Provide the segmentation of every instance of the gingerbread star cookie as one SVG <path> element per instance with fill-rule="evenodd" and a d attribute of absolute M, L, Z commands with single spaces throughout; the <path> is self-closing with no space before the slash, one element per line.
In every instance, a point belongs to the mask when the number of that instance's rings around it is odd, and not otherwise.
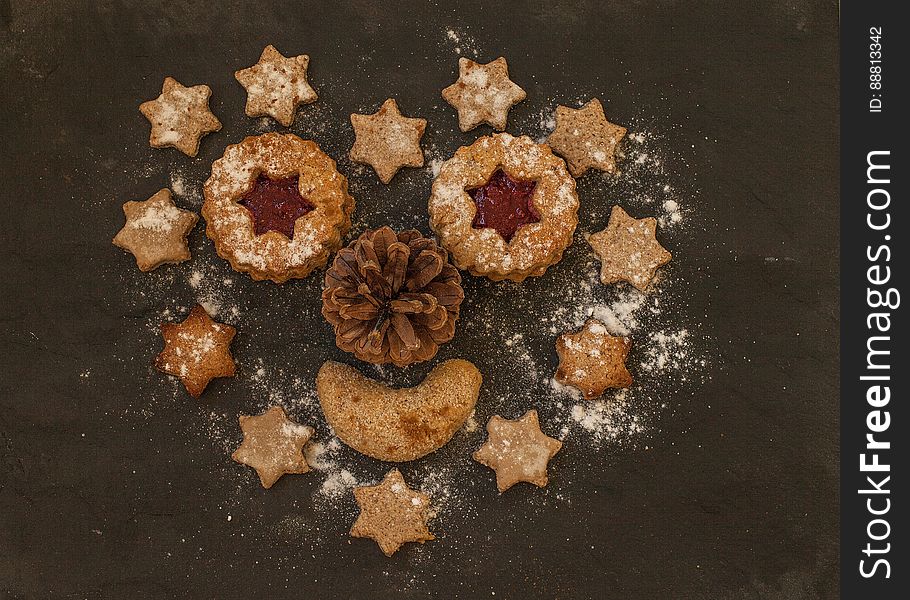
<path fill-rule="evenodd" d="M 209 108 L 208 102 L 211 95 L 211 89 L 205 85 L 185 87 L 171 77 L 165 77 L 161 94 L 156 99 L 142 103 L 139 108 L 142 113 L 151 123 L 150 145 L 155 148 L 174 147 L 192 158 L 197 155 L 201 138 L 208 133 L 219 131 L 222 125 Z"/>
<path fill-rule="evenodd" d="M 270 116 L 286 127 L 290 126 L 293 122 L 298 104 L 313 103 L 317 98 L 317 94 L 309 84 L 307 78 L 309 55 L 285 57 L 270 44 L 263 51 L 258 63 L 248 68 L 236 71 L 235 77 L 247 91 L 246 114 L 251 117 Z"/>
<path fill-rule="evenodd" d="M 589 168 L 596 168 L 612 174 L 616 172 L 615 155 L 618 143 L 628 131 L 624 128 L 609 122 L 606 118 L 600 101 L 595 97 L 579 109 L 574 109 L 560 105 L 556 108 L 556 126 L 547 141 L 551 148 L 566 159 L 569 169 L 573 176 L 578 177 L 585 173 Z"/>
<path fill-rule="evenodd" d="M 475 460 L 495 470 L 498 490 L 502 493 L 518 482 L 528 482 L 543 488 L 548 482 L 547 467 L 550 460 L 560 449 L 562 445 L 560 441 L 546 435 L 541 431 L 536 410 L 530 410 L 517 420 L 507 420 L 498 415 L 492 416 L 487 425 L 488 439 L 472 456 Z"/>
<path fill-rule="evenodd" d="M 632 383 L 632 378 L 625 365 L 631 345 L 631 338 L 610 336 L 604 324 L 596 320 L 589 320 L 579 332 L 562 334 L 557 340 L 556 347 L 560 362 L 555 375 L 556 380 L 560 383 L 572 386 L 580 390 L 586 399 L 591 399 L 601 396 L 607 388 L 628 388 Z"/>
<path fill-rule="evenodd" d="M 353 491 L 360 513 L 350 532 L 353 537 L 366 537 L 376 541 L 385 555 L 390 557 L 406 542 L 423 542 L 435 539 L 426 526 L 429 516 L 429 498 L 426 494 L 410 489 L 397 469 L 391 469 L 379 485 L 355 487 Z"/>
<path fill-rule="evenodd" d="M 283 474 L 299 474 L 308 472 L 310 468 L 303 454 L 303 447 L 308 442 L 314 431 L 312 427 L 298 424 L 288 419 L 282 407 L 273 406 L 259 416 L 240 415 L 238 420 L 244 436 L 242 444 L 232 453 L 232 460 L 255 469 L 264 488 L 269 489 Z"/>
<path fill-rule="evenodd" d="M 394 99 L 388 98 L 377 112 L 369 115 L 351 114 L 350 119 L 356 134 L 356 138 L 349 156 L 352 161 L 371 165 L 383 183 L 387 185 L 402 166 L 421 167 L 424 163 L 424 156 L 419 143 L 428 121 L 421 118 L 410 118 L 402 116 Z"/>
<path fill-rule="evenodd" d="M 214 321 L 201 305 L 196 305 L 182 323 L 164 323 L 159 326 L 166 345 L 155 361 L 155 365 L 158 370 L 178 377 L 192 397 L 198 398 L 212 379 L 219 377 L 229 377 L 235 374 L 235 364 L 230 351 L 229 346 L 236 332 L 234 327 Z"/>
<path fill-rule="evenodd" d="M 187 243 L 187 237 L 198 220 L 198 216 L 193 212 L 176 208 L 169 190 L 164 188 L 145 201 L 129 201 L 122 206 L 127 222 L 113 239 L 113 244 L 133 254 L 140 270 L 144 272 L 150 271 L 163 264 L 174 264 L 189 260 L 191 256 Z"/>
<path fill-rule="evenodd" d="M 501 57 L 487 64 L 480 64 L 462 56 L 459 60 L 459 77 L 457 81 L 443 90 L 442 95 L 447 102 L 457 109 L 459 117 L 459 126 L 462 131 L 468 131 L 482 123 L 486 123 L 495 129 L 501 131 L 505 129 L 509 110 L 512 106 L 525 99 L 526 95 L 525 91 L 509 79 L 507 63 L 505 57 Z"/>
<path fill-rule="evenodd" d="M 671 260 L 672 256 L 656 239 L 657 220 L 652 217 L 636 219 L 628 215 L 619 205 L 613 207 L 607 228 L 589 236 L 588 241 L 602 264 L 600 278 L 605 285 L 621 281 L 629 282 L 641 291 L 645 290 L 653 279 L 658 268 Z"/>

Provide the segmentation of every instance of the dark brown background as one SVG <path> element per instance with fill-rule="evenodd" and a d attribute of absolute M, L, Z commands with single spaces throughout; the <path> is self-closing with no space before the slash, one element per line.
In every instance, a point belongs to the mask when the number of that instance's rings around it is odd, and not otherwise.
<path fill-rule="evenodd" d="M 838 214 L 837 209 L 837 14 L 834 2 L 644 2 L 412 3 L 360 2 L 300 3 L 54 2 L 0 1 L 0 170 L 2 197 L 0 424 L 0 598 L 317 597 L 610 598 L 834 598 L 837 591 Z M 185 286 L 139 298 L 146 281 L 108 241 L 122 223 L 121 202 L 146 197 L 165 184 L 172 168 L 187 164 L 197 186 L 224 145 L 254 131 L 232 72 L 252 63 L 264 45 L 313 56 L 312 80 L 335 123 L 316 138 L 331 155 L 342 158 L 353 138 L 345 115 L 394 93 L 405 111 L 445 123 L 427 138 L 449 151 L 479 134 L 450 133 L 454 115 L 438 99 L 439 90 L 454 79 L 455 56 L 444 35 L 448 27 L 473 36 L 483 62 L 503 54 L 530 98 L 509 116 L 521 128 L 548 99 L 589 94 L 609 98 L 609 115 L 621 123 L 646 114 L 652 126 L 668 131 L 668 151 L 686 157 L 700 193 L 691 203 L 697 224 L 675 238 L 674 276 L 688 284 L 689 303 L 712 346 L 712 377 L 684 398 L 667 398 L 676 407 L 647 451 L 603 449 L 595 461 L 581 447 L 567 448 L 563 460 L 590 466 L 552 485 L 573 493 L 571 505 L 541 511 L 529 489 L 498 498 L 485 488 L 469 521 L 448 520 L 444 540 L 388 560 L 363 540 L 349 541 L 345 519 L 322 522 L 303 501 L 319 479 L 275 487 L 268 496 L 246 485 L 246 534 L 218 508 L 239 481 L 211 475 L 226 469 L 224 456 L 191 436 L 203 413 L 183 399 L 133 416 L 123 407 L 136 407 L 169 384 L 148 370 L 149 336 L 142 324 L 175 294 L 187 305 L 193 294 Z M 284 288 L 243 282 L 251 309 L 236 348 L 239 356 L 295 356 L 302 377 L 310 377 L 331 351 L 331 337 L 313 308 L 300 317 L 294 303 L 318 306 L 316 279 Z M 156 95 L 164 75 L 213 86 L 213 109 L 225 124 L 221 133 L 204 139 L 199 159 L 147 148 L 148 127 L 135 106 Z M 357 188 L 358 212 L 376 226 L 388 214 L 410 215 L 425 232 L 424 199 L 400 176 L 387 189 L 362 176 Z M 243 408 L 243 385 L 218 382 L 207 392 L 206 405 L 233 415 Z M 256 534 L 295 510 L 308 524 L 297 541 Z M 483 346 L 462 335 L 455 350 L 488 369 Z M 191 239 L 195 253 L 212 254 L 198 227 Z M 468 280 L 468 292 L 480 296 L 491 286 Z"/>

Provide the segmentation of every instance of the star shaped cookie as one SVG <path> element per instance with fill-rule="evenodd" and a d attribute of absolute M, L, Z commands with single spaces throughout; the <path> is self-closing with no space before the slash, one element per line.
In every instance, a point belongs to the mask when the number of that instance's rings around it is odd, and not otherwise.
<path fill-rule="evenodd" d="M 349 155 L 352 161 L 371 165 L 383 183 L 387 185 L 402 166 L 419 167 L 424 166 L 424 156 L 419 143 L 428 121 L 421 118 L 410 118 L 402 116 L 394 99 L 388 98 L 377 112 L 369 115 L 351 114 L 350 119 L 356 134 L 356 138 Z"/>
<path fill-rule="evenodd" d="M 442 95 L 447 102 L 457 109 L 459 117 L 459 127 L 464 133 L 485 122 L 495 129 L 501 131 L 505 129 L 509 110 L 512 106 L 525 99 L 526 95 L 525 91 L 509 79 L 507 63 L 505 57 L 501 57 L 487 64 L 480 64 L 463 57 L 459 59 L 459 77 L 457 81 L 443 90 Z"/>
<path fill-rule="evenodd" d="M 176 208 L 170 192 L 166 187 L 144 201 L 128 201 L 123 206 L 126 223 L 113 239 L 113 244 L 133 254 L 140 270 L 144 272 L 150 271 L 163 264 L 174 264 L 189 260 L 191 256 L 187 242 L 188 235 L 198 221 L 198 216 L 193 212 Z"/>
<path fill-rule="evenodd" d="M 159 326 L 165 342 L 164 350 L 156 357 L 155 365 L 158 370 L 178 377 L 192 397 L 198 398 L 212 379 L 219 377 L 229 377 L 235 374 L 235 365 L 229 347 L 236 331 L 234 327 L 213 321 L 204 308 L 197 304 L 182 323 L 164 323 Z"/>
<path fill-rule="evenodd" d="M 588 241 L 602 263 L 600 275 L 601 282 L 608 285 L 620 281 L 628 282 L 643 292 L 653 279 L 658 268 L 671 260 L 672 256 L 656 239 L 657 220 L 652 217 L 636 219 L 628 215 L 619 205 L 613 207 L 607 228 L 589 236 Z"/>
<path fill-rule="evenodd" d="M 310 468 L 303 454 L 303 447 L 308 442 L 314 431 L 312 427 L 298 424 L 288 419 L 282 407 L 273 406 L 258 416 L 240 415 L 238 420 L 244 436 L 242 444 L 232 453 L 232 460 L 255 469 L 264 488 L 269 489 L 283 474 L 299 474 L 308 472 Z"/>
<path fill-rule="evenodd" d="M 543 488 L 548 482 L 547 467 L 550 460 L 560 449 L 562 445 L 560 441 L 546 435 L 541 431 L 536 410 L 530 410 L 517 420 L 507 420 L 498 415 L 492 416 L 487 425 L 488 439 L 472 456 L 475 460 L 495 470 L 497 484 L 500 494 L 519 482 L 528 482 Z"/>
<path fill-rule="evenodd" d="M 632 385 L 632 378 L 625 365 L 631 345 L 631 338 L 610 336 L 604 324 L 596 320 L 589 320 L 581 330 L 573 334 L 565 333 L 558 337 L 556 347 L 560 362 L 554 378 L 559 382 L 579 389 L 587 400 L 601 396 L 607 388 L 624 388 Z"/>
<path fill-rule="evenodd" d="M 628 131 L 624 128 L 609 122 L 606 118 L 600 101 L 595 97 L 579 109 L 574 109 L 560 105 L 556 108 L 556 127 L 547 140 L 549 146 L 566 160 L 569 170 L 574 177 L 579 177 L 592 167 L 612 174 L 616 173 L 615 152 L 619 142 Z"/>
<path fill-rule="evenodd" d="M 317 98 L 317 94 L 309 84 L 307 78 L 309 55 L 285 57 L 270 44 L 263 51 L 258 63 L 248 68 L 236 71 L 235 78 L 247 90 L 246 114 L 251 117 L 270 116 L 286 127 L 290 126 L 293 122 L 298 104 L 313 103 Z"/>
<path fill-rule="evenodd" d="M 355 487 L 353 491 L 360 513 L 350 532 L 353 537 L 366 537 L 376 541 L 385 555 L 390 557 L 406 542 L 423 542 L 435 539 L 426 526 L 429 516 L 429 498 L 426 494 L 410 489 L 397 469 L 391 469 L 379 485 Z"/>
<path fill-rule="evenodd" d="M 208 102 L 211 95 L 211 89 L 205 85 L 185 87 L 171 77 L 167 77 L 164 81 L 161 94 L 156 99 L 142 103 L 139 108 L 142 113 L 151 123 L 150 145 L 155 148 L 174 147 L 192 158 L 197 155 L 201 138 L 208 133 L 219 131 L 222 125 L 209 108 Z"/>

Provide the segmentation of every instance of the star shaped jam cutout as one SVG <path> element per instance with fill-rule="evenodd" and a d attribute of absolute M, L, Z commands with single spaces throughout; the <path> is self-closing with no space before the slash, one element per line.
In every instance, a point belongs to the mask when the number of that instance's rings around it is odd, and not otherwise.
<path fill-rule="evenodd" d="M 133 254 L 140 270 L 144 272 L 150 271 L 163 264 L 174 264 L 189 260 L 191 256 L 187 243 L 187 237 L 197 222 L 199 217 L 193 212 L 176 208 L 169 190 L 164 188 L 145 201 L 128 201 L 123 206 L 123 211 L 126 218 L 126 223 L 113 239 L 113 244 Z"/>
<path fill-rule="evenodd" d="M 283 474 L 300 474 L 308 472 L 310 468 L 303 454 L 303 447 L 310 439 L 314 431 L 312 427 L 298 424 L 288 419 L 282 407 L 274 405 L 259 416 L 239 415 L 239 423 L 244 435 L 242 444 L 232 453 L 232 460 L 255 469 L 264 488 L 269 489 Z"/>
<path fill-rule="evenodd" d="M 466 190 L 476 205 L 476 210 L 472 225 L 476 229 L 490 227 L 496 230 L 508 244 L 520 227 L 527 224 L 540 222 L 540 218 L 533 204 L 533 194 L 536 187 L 536 181 L 515 180 L 499 168 L 482 187 Z"/>
<path fill-rule="evenodd" d="M 556 127 L 547 140 L 548 145 L 557 153 L 566 159 L 571 174 L 575 177 L 579 177 L 592 167 L 611 173 L 616 173 L 615 152 L 619 142 L 628 131 L 624 128 L 609 122 L 606 118 L 600 101 L 594 98 L 579 109 L 574 109 L 560 105 L 556 108 Z"/>
<path fill-rule="evenodd" d="M 410 118 L 402 116 L 394 99 L 388 98 L 377 112 L 369 115 L 351 114 L 350 119 L 356 134 L 356 138 L 349 155 L 352 161 L 371 165 L 383 183 L 387 185 L 402 166 L 419 167 L 424 166 L 424 156 L 419 143 L 428 121 L 421 118 Z"/>
<path fill-rule="evenodd" d="M 555 375 L 557 382 L 579 389 L 587 400 L 601 396 L 607 388 L 624 388 L 632 385 L 632 376 L 624 365 L 631 346 L 631 338 L 610 336 L 604 324 L 596 320 L 589 320 L 581 330 L 573 334 L 565 333 L 557 338 L 556 347 L 560 362 Z"/>
<path fill-rule="evenodd" d="M 560 449 L 562 445 L 560 441 L 546 435 L 541 431 L 536 410 L 530 410 L 517 420 L 507 420 L 498 415 L 492 416 L 487 425 L 488 440 L 472 455 L 475 460 L 495 470 L 498 490 L 502 493 L 518 482 L 528 482 L 543 488 L 548 482 L 547 467 L 550 460 Z"/>
<path fill-rule="evenodd" d="M 423 542 L 435 539 L 427 526 L 430 505 L 429 498 L 426 494 L 410 489 L 397 469 L 391 469 L 379 485 L 355 487 L 353 491 L 360 513 L 350 532 L 353 537 L 366 537 L 376 541 L 386 556 L 391 556 L 406 542 Z"/>
<path fill-rule="evenodd" d="M 212 379 L 219 377 L 229 377 L 235 374 L 235 365 L 229 347 L 236 331 L 234 327 L 213 321 L 204 308 L 197 304 L 182 323 L 164 323 L 159 326 L 165 343 L 164 350 L 156 357 L 155 365 L 158 370 L 179 378 L 191 396 L 198 398 Z"/>
<path fill-rule="evenodd" d="M 274 180 L 260 173 L 255 182 L 252 189 L 240 198 L 239 204 L 245 207 L 251 214 L 256 235 L 261 235 L 269 231 L 276 231 L 293 240 L 295 223 L 298 219 L 313 210 L 314 206 L 306 199 L 302 197 L 299 191 L 299 176 Z"/>
<path fill-rule="evenodd" d="M 246 114 L 251 117 L 270 116 L 287 128 L 293 123 L 297 106 L 314 102 L 317 98 L 317 94 L 309 84 L 307 78 L 309 55 L 285 57 L 270 44 L 263 51 L 257 64 L 235 72 L 235 78 L 247 90 Z"/>
<path fill-rule="evenodd" d="M 208 133 L 219 131 L 222 125 L 209 108 L 208 102 L 211 95 L 211 89 L 205 85 L 185 87 L 170 76 L 164 79 L 161 95 L 156 99 L 142 103 L 139 108 L 142 113 L 151 123 L 150 145 L 155 148 L 174 147 L 192 158 L 197 155 L 201 138 Z"/>
<path fill-rule="evenodd" d="M 657 220 L 652 217 L 636 219 L 628 215 L 619 205 L 613 207 L 607 228 L 589 236 L 588 241 L 602 263 L 600 275 L 601 282 L 608 285 L 620 281 L 628 282 L 643 292 L 653 279 L 658 268 L 671 260 L 672 256 L 656 239 Z"/>
<path fill-rule="evenodd" d="M 507 63 L 505 57 L 501 57 L 487 64 L 480 64 L 463 57 L 459 59 L 459 79 L 442 91 L 443 98 L 458 111 L 460 128 L 463 132 L 468 131 L 482 123 L 486 123 L 495 129 L 501 131 L 505 129 L 509 110 L 512 106 L 525 99 L 526 95 L 525 91 L 509 79 Z"/>

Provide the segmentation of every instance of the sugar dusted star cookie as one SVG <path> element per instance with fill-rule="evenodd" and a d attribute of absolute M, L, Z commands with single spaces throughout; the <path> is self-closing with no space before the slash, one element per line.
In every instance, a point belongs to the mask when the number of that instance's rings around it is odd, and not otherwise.
<path fill-rule="evenodd" d="M 283 474 L 299 474 L 308 472 L 310 468 L 303 454 L 303 447 L 308 442 L 314 431 L 312 427 L 298 424 L 288 419 L 282 407 L 273 406 L 259 416 L 240 415 L 238 420 L 244 436 L 242 444 L 232 453 L 232 459 L 237 462 L 254 468 L 257 473 L 264 488 L 269 489 Z"/>
<path fill-rule="evenodd" d="M 468 131 L 484 122 L 499 131 L 505 130 L 509 111 L 512 106 L 525 99 L 526 94 L 523 89 L 510 80 L 506 59 L 501 57 L 487 64 L 480 64 L 462 56 L 459 60 L 459 77 L 457 81 L 443 90 L 442 95 L 447 102 L 458 110 L 460 131 Z"/>
<path fill-rule="evenodd" d="M 161 93 L 156 99 L 142 103 L 139 108 L 151 124 L 150 145 L 155 148 L 174 147 L 192 158 L 197 155 L 201 138 L 208 133 L 219 131 L 222 125 L 209 108 L 208 102 L 211 95 L 211 89 L 205 85 L 185 87 L 171 77 L 165 77 Z"/>
<path fill-rule="evenodd" d="M 353 537 L 366 537 L 376 541 L 386 556 L 392 556 L 405 542 L 423 542 L 435 539 L 426 526 L 429 516 L 430 500 L 426 494 L 410 489 L 397 469 L 391 469 L 379 485 L 355 487 L 353 491 L 360 513 L 350 532 Z"/>
<path fill-rule="evenodd" d="M 590 168 L 595 168 L 612 174 L 616 173 L 615 153 L 619 143 L 626 133 L 627 129 L 609 122 L 606 118 L 600 101 L 596 97 L 578 109 L 574 109 L 560 105 L 556 108 L 556 127 L 547 140 L 553 151 L 565 158 L 569 169 L 573 176 L 580 177 Z"/>
<path fill-rule="evenodd" d="M 589 236 L 588 241 L 602 263 L 600 275 L 601 282 L 608 285 L 620 281 L 628 282 L 643 292 L 652 281 L 658 268 L 669 262 L 673 256 L 656 240 L 656 219 L 652 217 L 636 219 L 628 215 L 619 205 L 613 207 L 607 228 Z"/>
<path fill-rule="evenodd" d="M 236 71 L 235 77 L 247 91 L 246 114 L 251 117 L 270 116 L 287 128 L 293 123 L 297 106 L 314 102 L 317 98 L 317 94 L 309 84 L 307 78 L 309 55 L 285 57 L 273 45 L 268 45 L 263 51 L 258 63 L 248 68 Z"/>
<path fill-rule="evenodd" d="M 410 118 L 402 116 L 394 99 L 388 98 L 377 112 L 369 115 L 351 114 L 350 118 L 356 135 L 354 144 L 350 151 L 350 157 L 352 161 L 369 164 L 373 167 L 382 182 L 388 184 L 402 166 L 421 167 L 424 163 L 424 158 L 420 143 L 427 121 L 420 118 Z"/>
<path fill-rule="evenodd" d="M 140 270 L 144 272 L 150 271 L 163 264 L 174 264 L 189 260 L 191 256 L 187 243 L 187 237 L 198 220 L 198 216 L 193 212 L 176 208 L 170 192 L 166 187 L 144 201 L 129 201 L 122 206 L 127 222 L 113 239 L 113 244 L 133 254 Z"/>
<path fill-rule="evenodd" d="M 488 439 L 473 455 L 473 459 L 495 470 L 498 490 L 504 492 L 518 482 L 528 482 L 543 488 L 548 482 L 547 466 L 550 460 L 560 449 L 562 445 L 560 441 L 546 435 L 541 431 L 536 410 L 530 410 L 517 420 L 507 420 L 498 415 L 492 416 L 487 425 Z"/>
<path fill-rule="evenodd" d="M 631 347 L 631 338 L 611 336 L 602 322 L 593 319 L 588 321 L 582 329 L 575 333 L 565 333 L 557 339 L 556 348 L 560 362 L 554 378 L 560 383 L 574 387 L 582 392 L 586 399 L 591 399 L 601 396 L 607 388 L 624 388 L 632 385 L 632 377 L 625 366 L 625 362 Z"/>

